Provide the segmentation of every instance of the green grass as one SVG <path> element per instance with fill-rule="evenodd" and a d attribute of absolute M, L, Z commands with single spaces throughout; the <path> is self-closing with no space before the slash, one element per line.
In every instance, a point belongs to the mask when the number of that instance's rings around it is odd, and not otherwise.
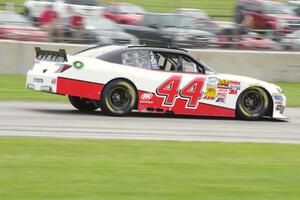
<path fill-rule="evenodd" d="M 284 91 L 284 92 L 288 99 L 287 104 L 290 107 L 299 107 L 300 105 L 300 83 L 288 83 L 287 83 L 280 82 L 275 84 L 278 84 Z"/>
<path fill-rule="evenodd" d="M 218 200 L 299 200 L 300 194 L 300 145 L 270 144 L 259 144 L 176 142 L 130 141 L 113 141 L 77 140 L 1 138 L 0 143 L 0 194 L 1 200 L 45 200 L 49 199 L 58 200 L 93 200 L 118 200 L 122 199 L 135 200 L 193 200 L 197 199 Z"/>
<path fill-rule="evenodd" d="M 0 100 L 8 100 L 29 101 L 63 101 L 67 98 L 66 97 L 58 95 L 49 94 L 26 89 L 25 87 L 26 81 L 26 77 L 23 75 L 0 75 Z"/>
<path fill-rule="evenodd" d="M 33 101 L 65 101 L 66 97 L 62 96 L 45 93 L 29 90 L 25 88 L 25 76 L 23 75 L 0 75 L 0 100 L 4 100 Z M 293 107 L 299 107 L 300 105 L 300 83 L 275 83 L 279 85 L 283 88 L 288 99 L 288 106 Z"/>
<path fill-rule="evenodd" d="M 213 19 L 218 20 L 231 20 L 235 8 L 236 0 L 154 0 L 150 1 L 132 0 L 117 0 L 117 1 L 133 3 L 142 6 L 146 11 L 153 12 L 174 12 L 178 8 L 182 7 L 189 8 L 199 8 L 205 11 L 210 15 L 218 15 L 229 16 L 227 17 L 218 17 Z M 8 1 L 13 2 L 19 4 L 23 4 L 24 0 L 0 0 L 0 3 L 4 3 Z M 103 3 L 113 2 L 113 0 L 101 0 L 102 4 Z M 24 11 L 21 7 L 16 10 L 21 13 Z M 277 0 L 283 2 L 287 2 L 287 0 Z"/>

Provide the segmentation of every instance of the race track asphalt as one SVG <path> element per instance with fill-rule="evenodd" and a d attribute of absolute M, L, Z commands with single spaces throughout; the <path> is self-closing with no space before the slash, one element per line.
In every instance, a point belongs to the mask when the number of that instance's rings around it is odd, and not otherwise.
<path fill-rule="evenodd" d="M 183 141 L 210 141 L 233 142 L 255 142 L 278 143 L 300 143 L 300 108 L 287 108 L 285 114 L 289 119 L 285 121 L 266 119 L 259 121 L 244 121 L 232 119 L 204 117 L 175 116 L 135 113 L 125 117 L 112 117 L 104 115 L 101 111 L 97 111 L 90 113 L 83 113 L 75 109 L 67 103 L 45 103 L 23 102 L 9 102 L 4 101 L 0 103 L 0 136 L 5 137 L 39 137 L 72 138 L 114 139 L 178 140 Z"/>

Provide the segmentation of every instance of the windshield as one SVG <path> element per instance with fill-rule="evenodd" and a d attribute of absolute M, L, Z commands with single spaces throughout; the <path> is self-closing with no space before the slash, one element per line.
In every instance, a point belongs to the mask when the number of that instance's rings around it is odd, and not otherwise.
<path fill-rule="evenodd" d="M 282 4 L 272 4 L 270 5 L 266 5 L 265 8 L 265 12 L 268 14 L 283 14 L 294 15 L 294 11 L 293 13 L 292 8 L 287 6 L 288 5 Z"/>
<path fill-rule="evenodd" d="M 0 12 L 0 23 L 5 24 L 14 25 L 18 25 L 31 26 L 30 22 L 25 18 L 22 16 L 15 13 L 5 12 Z"/>
<path fill-rule="evenodd" d="M 86 18 L 86 28 L 88 29 L 105 30 L 120 31 L 121 28 L 116 24 L 114 23 L 110 20 L 103 18 Z"/>
<path fill-rule="evenodd" d="M 159 16 L 161 26 L 164 27 L 172 27 L 189 28 L 194 28 L 196 27 L 194 23 L 195 18 L 190 17 L 186 16 L 176 15 L 166 15 L 168 16 L 163 16 L 160 20 L 160 17 Z"/>
<path fill-rule="evenodd" d="M 119 7 L 119 11 L 120 13 L 129 14 L 129 13 L 134 14 L 143 14 L 145 12 L 143 8 L 139 7 L 140 6 L 133 5 L 127 4 L 129 5 L 122 5 Z"/>
<path fill-rule="evenodd" d="M 94 0 L 65 0 L 65 3 L 68 4 L 82 5 L 91 6 L 99 6 L 99 5 L 98 1 Z"/>

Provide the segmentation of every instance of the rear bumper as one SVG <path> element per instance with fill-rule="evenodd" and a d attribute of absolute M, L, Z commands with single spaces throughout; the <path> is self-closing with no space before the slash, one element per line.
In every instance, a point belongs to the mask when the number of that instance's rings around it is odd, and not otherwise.
<path fill-rule="evenodd" d="M 26 84 L 26 88 L 35 90 L 40 91 L 52 93 L 56 93 L 57 87 L 57 76 L 53 74 L 45 75 L 46 74 L 34 73 L 31 69 L 27 74 Z"/>

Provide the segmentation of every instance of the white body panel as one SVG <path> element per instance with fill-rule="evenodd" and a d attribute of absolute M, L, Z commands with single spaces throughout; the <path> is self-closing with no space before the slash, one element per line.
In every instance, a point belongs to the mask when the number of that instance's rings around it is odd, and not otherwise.
<path fill-rule="evenodd" d="M 51 87 L 51 92 L 56 93 L 56 81 L 57 77 L 94 83 L 105 85 L 112 80 L 118 78 L 124 78 L 129 80 L 136 86 L 137 90 L 155 94 L 157 93 L 157 88 L 168 79 L 173 76 L 181 76 L 181 80 L 179 89 L 182 89 L 197 77 L 202 77 L 205 81 L 202 91 L 204 97 L 208 88 L 213 87 L 219 87 L 220 80 L 231 81 L 231 84 L 238 83 L 233 87 L 238 88 L 235 94 L 228 94 L 228 88 L 232 86 L 227 85 L 225 101 L 218 102 L 214 99 L 199 98 L 199 103 L 235 110 L 238 97 L 246 88 L 257 86 L 263 88 L 272 96 L 273 104 L 273 118 L 286 118 L 282 114 L 284 108 L 286 105 L 286 97 L 281 92 L 279 87 L 266 82 L 251 78 L 226 74 L 217 74 L 209 75 L 194 73 L 185 73 L 155 70 L 151 70 L 111 63 L 94 58 L 75 56 L 68 56 L 68 64 L 72 65 L 75 61 L 81 61 L 85 66 L 79 69 L 73 67 L 61 73 L 54 73 L 54 71 L 58 69 L 58 66 L 52 62 L 40 61 L 36 61 L 32 71 L 31 69 L 27 75 L 27 88 L 30 83 L 35 90 L 43 90 L 41 86 L 47 86 Z M 43 78 L 43 83 L 34 82 L 34 78 Z M 218 88 L 217 92 L 222 91 L 222 89 Z M 47 72 L 42 72 L 47 68 Z M 278 109 L 281 105 L 283 109 Z"/>

